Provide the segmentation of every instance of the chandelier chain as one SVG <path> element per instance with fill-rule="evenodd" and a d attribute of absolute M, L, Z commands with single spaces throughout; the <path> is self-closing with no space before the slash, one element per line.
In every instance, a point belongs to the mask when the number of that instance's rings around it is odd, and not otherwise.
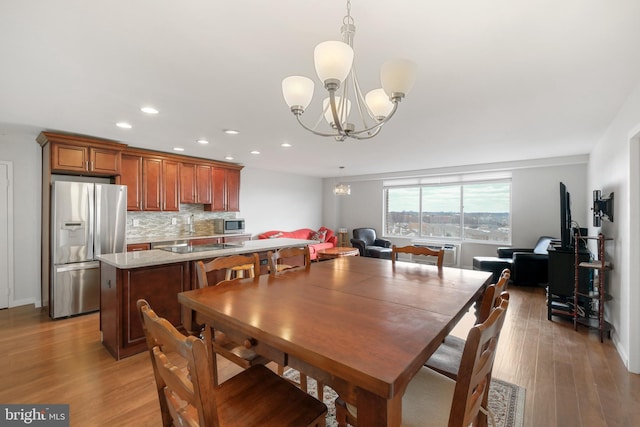
<path fill-rule="evenodd" d="M 349 0 L 347 0 L 347 14 L 343 19 L 343 24 L 354 24 L 354 20 L 351 16 L 351 1 Z"/>

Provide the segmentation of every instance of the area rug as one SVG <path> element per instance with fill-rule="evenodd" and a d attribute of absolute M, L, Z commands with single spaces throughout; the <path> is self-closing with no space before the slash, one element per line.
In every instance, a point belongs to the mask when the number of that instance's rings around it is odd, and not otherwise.
<path fill-rule="evenodd" d="M 489 408 L 493 414 L 496 423 L 496 427 L 523 427 L 523 422 L 525 399 L 525 389 L 519 386 L 499 379 L 493 378 L 490 386 L 489 403 Z M 326 422 L 326 427 L 336 427 L 337 423 L 335 419 L 335 409 L 334 402 L 337 396 L 334 390 L 327 386 L 324 387 L 324 402 L 328 408 L 328 412 Z M 293 369 L 288 369 L 284 374 L 285 377 L 296 382 L 299 382 L 299 372 Z M 317 397 L 317 392 L 316 381 L 308 377 L 308 389 L 310 394 Z"/>

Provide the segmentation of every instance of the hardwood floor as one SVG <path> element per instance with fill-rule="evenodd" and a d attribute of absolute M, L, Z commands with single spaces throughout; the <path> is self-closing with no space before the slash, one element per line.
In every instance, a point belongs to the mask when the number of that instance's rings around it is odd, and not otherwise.
<path fill-rule="evenodd" d="M 70 403 L 71 426 L 161 426 L 156 391 L 148 354 L 143 353 L 116 362 L 100 344 L 99 313 L 53 321 L 38 309 L 26 306 L 0 311 L 0 354 L 3 362 L 0 374 L 0 403 Z M 526 387 L 525 427 L 604 426 L 640 426 L 640 376 L 628 373 L 610 340 L 600 343 L 596 332 L 584 329 L 574 332 L 571 323 L 561 320 L 548 321 L 543 289 L 510 287 L 511 302 L 502 334 L 494 370 L 495 377 Z M 220 360 L 222 377 L 231 375 L 239 369 L 228 361 Z M 469 314 L 456 329 L 457 335 L 465 335 L 465 330 L 473 321 Z"/>

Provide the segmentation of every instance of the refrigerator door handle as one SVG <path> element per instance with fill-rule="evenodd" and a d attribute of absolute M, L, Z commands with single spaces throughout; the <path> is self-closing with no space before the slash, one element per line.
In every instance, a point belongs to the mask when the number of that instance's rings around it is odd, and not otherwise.
<path fill-rule="evenodd" d="M 70 271 L 83 270 L 91 268 L 96 268 L 100 267 L 100 261 L 90 261 L 92 262 L 76 263 L 65 265 L 55 265 L 55 272 L 66 272 Z"/>
<path fill-rule="evenodd" d="M 88 197 L 87 198 L 89 217 L 89 231 L 88 254 L 88 259 L 93 259 L 99 250 L 94 249 L 99 247 L 99 233 L 95 232 L 97 226 L 95 218 L 95 207 L 96 185 L 91 186 L 87 186 Z"/>

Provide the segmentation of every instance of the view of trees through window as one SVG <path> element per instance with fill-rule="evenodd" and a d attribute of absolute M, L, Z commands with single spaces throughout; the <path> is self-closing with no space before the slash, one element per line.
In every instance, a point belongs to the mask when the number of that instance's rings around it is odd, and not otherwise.
<path fill-rule="evenodd" d="M 470 240 L 500 242 L 511 242 L 511 220 L 510 216 L 511 196 L 511 182 L 500 182 L 459 184 L 451 185 L 428 185 L 408 187 L 389 187 L 384 189 L 385 205 L 385 235 L 422 238 L 440 238 L 456 240 Z"/>

